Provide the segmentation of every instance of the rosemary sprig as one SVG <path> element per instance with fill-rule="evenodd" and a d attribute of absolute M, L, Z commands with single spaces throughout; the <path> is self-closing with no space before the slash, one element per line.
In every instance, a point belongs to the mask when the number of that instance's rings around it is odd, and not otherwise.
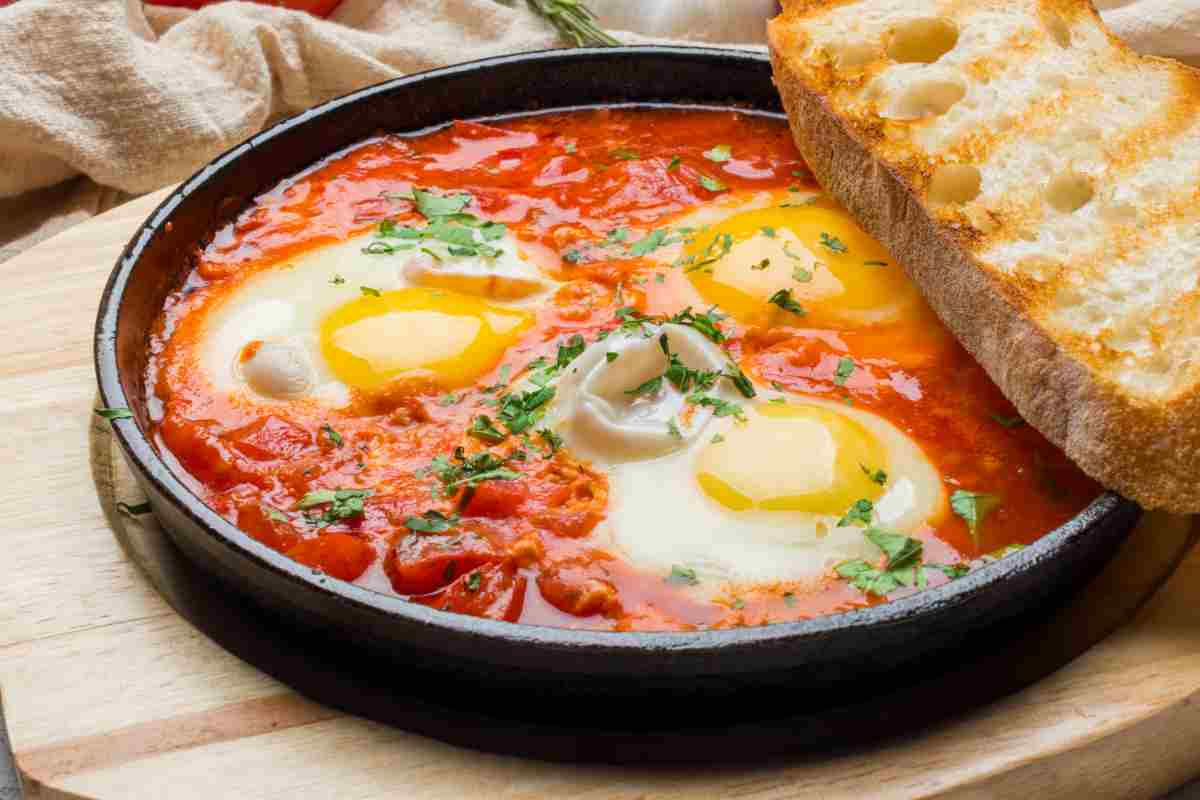
<path fill-rule="evenodd" d="M 578 0 L 525 0 L 531 10 L 548 21 L 564 36 L 571 39 L 578 46 L 615 46 L 621 43 L 595 24 L 595 14 Z M 503 4 L 511 7 L 517 0 L 498 0 Z"/>

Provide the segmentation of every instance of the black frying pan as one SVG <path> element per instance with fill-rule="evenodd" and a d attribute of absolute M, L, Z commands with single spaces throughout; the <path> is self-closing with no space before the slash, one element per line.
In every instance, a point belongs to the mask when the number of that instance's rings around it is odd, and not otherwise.
<path fill-rule="evenodd" d="M 861 697 L 887 676 L 957 649 L 987 646 L 989 630 L 1035 616 L 1082 585 L 1110 558 L 1141 515 L 1137 505 L 1112 493 L 1101 495 L 1079 515 L 1026 549 L 947 584 L 888 604 L 802 622 L 690 633 L 606 633 L 518 625 L 443 612 L 328 578 L 261 544 L 206 507 L 167 466 L 148 438 L 144 380 L 148 331 L 166 296 L 190 267 L 199 246 L 261 192 L 319 160 L 382 130 L 416 135 L 454 120 L 619 104 L 737 107 L 778 117 L 781 108 L 766 57 L 753 53 L 700 48 L 632 47 L 544 52 L 496 58 L 401 78 L 348 95 L 293 117 L 223 154 L 173 192 L 142 226 L 121 255 L 105 289 L 96 325 L 94 357 L 104 405 L 132 408 L 135 418 L 115 421 L 116 436 L 160 520 L 187 555 L 233 590 L 323 643 L 393 662 L 448 687 L 520 690 L 518 695 L 490 691 L 489 697 L 541 697 L 535 711 L 550 716 L 589 707 L 596 725 L 616 716 L 737 695 L 738 702 L 725 708 L 764 708 L 784 689 L 790 701 L 819 705 L 850 695 Z M 637 698 L 637 706 L 611 701 L 615 698 Z M 571 696 L 570 706 L 554 699 Z"/>

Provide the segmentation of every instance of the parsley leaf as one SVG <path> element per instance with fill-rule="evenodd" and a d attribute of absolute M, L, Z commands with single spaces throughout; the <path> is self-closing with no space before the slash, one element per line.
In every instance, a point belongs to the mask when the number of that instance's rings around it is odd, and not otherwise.
<path fill-rule="evenodd" d="M 836 367 L 834 377 L 834 383 L 839 386 L 844 386 L 847 381 L 855 371 L 855 365 L 852 359 L 845 357 L 841 357 Z"/>
<path fill-rule="evenodd" d="M 873 503 L 866 498 L 857 500 L 839 521 L 837 526 L 842 527 L 855 523 L 867 526 L 871 525 L 871 513 L 873 509 Z"/>
<path fill-rule="evenodd" d="M 776 292 L 768 299 L 768 303 L 775 305 L 784 310 L 802 316 L 806 314 L 805 309 L 796 301 L 792 298 L 791 289 L 781 289 Z"/>
<path fill-rule="evenodd" d="M 703 153 L 704 157 L 711 161 L 720 163 L 730 160 L 731 156 L 731 145 L 722 144 L 714 146 L 713 148 Z"/>
<path fill-rule="evenodd" d="M 537 435 L 547 444 L 549 449 L 543 454 L 545 458 L 551 458 L 563 445 L 563 440 L 561 436 L 554 431 L 548 428 L 542 428 L 537 431 Z"/>
<path fill-rule="evenodd" d="M 610 154 L 613 158 L 620 160 L 640 160 L 640 155 L 635 151 L 628 148 L 620 147 L 611 151 Z"/>
<path fill-rule="evenodd" d="M 303 510 L 328 503 L 329 507 L 317 521 L 327 524 L 363 515 L 364 511 L 364 499 L 374 494 L 371 490 L 359 489 L 338 489 L 336 490 L 317 490 L 308 492 L 301 500 L 298 505 L 298 509 Z"/>
<path fill-rule="evenodd" d="M 451 529 L 459 522 L 459 515 L 454 513 L 447 515 L 435 510 L 427 510 L 420 516 L 409 517 L 404 523 L 404 528 L 421 533 L 441 533 Z"/>
<path fill-rule="evenodd" d="M 490 417 L 486 415 L 482 415 L 475 417 L 471 425 L 467 430 L 467 434 L 484 441 L 494 444 L 501 442 L 508 436 L 495 427 Z"/>
<path fill-rule="evenodd" d="M 746 418 L 743 408 L 739 404 L 726 401 L 720 398 L 696 392 L 686 397 L 686 403 L 712 408 L 714 416 L 719 418 L 728 416 L 732 416 L 736 419 L 742 420 Z"/>
<path fill-rule="evenodd" d="M 334 274 L 329 281 L 331 285 L 336 286 L 345 284 L 345 278 L 338 274 Z"/>
<path fill-rule="evenodd" d="M 886 472 L 882 469 L 871 470 L 869 467 L 860 463 L 860 467 L 864 474 L 872 481 L 880 485 L 886 485 L 888 476 Z"/>
<path fill-rule="evenodd" d="M 532 426 L 540 415 L 540 409 L 554 397 L 556 392 L 555 388 L 551 386 L 541 386 L 541 388 L 518 394 L 508 394 L 501 398 L 497 416 L 511 433 L 518 434 L 526 430 Z"/>
<path fill-rule="evenodd" d="M 662 246 L 666 243 L 667 233 L 667 229 L 657 229 L 652 231 L 639 241 L 634 243 L 630 248 L 630 253 L 631 257 L 642 257 L 656 249 Z"/>
<path fill-rule="evenodd" d="M 705 175 L 700 175 L 700 184 L 706 189 L 712 192 L 717 193 L 727 191 L 728 187 L 721 180 Z"/>
<path fill-rule="evenodd" d="M 726 338 L 718 323 L 717 317 L 711 313 L 694 313 L 689 306 L 669 318 L 667 322 L 691 327 L 699 332 L 711 341 L 717 344 L 723 343 Z"/>
<path fill-rule="evenodd" d="M 482 571 L 476 570 L 469 574 L 466 580 L 465 587 L 469 592 L 477 592 L 481 586 L 482 578 Z"/>
<path fill-rule="evenodd" d="M 962 490 L 957 490 L 951 495 L 950 502 L 953 512 L 966 521 L 970 533 L 977 545 L 979 541 L 979 529 L 987 515 L 996 509 L 1000 504 L 999 498 L 994 495 Z"/>
<path fill-rule="evenodd" d="M 610 363 L 616 360 L 620 355 L 616 352 L 610 352 L 605 353 L 606 362 Z"/>
<path fill-rule="evenodd" d="M 670 584 L 679 585 L 696 585 L 700 582 L 694 569 L 685 567 L 678 565 L 673 565 L 669 574 L 665 580 Z"/>
<path fill-rule="evenodd" d="M 923 549 L 922 541 L 878 528 L 869 527 L 864 535 L 886 555 L 885 566 L 881 569 L 861 559 L 856 559 L 840 563 L 835 568 L 835 572 L 865 593 L 882 597 L 903 586 L 916 586 L 922 589 L 927 583 L 920 566 Z"/>
<path fill-rule="evenodd" d="M 471 490 L 480 483 L 491 480 L 515 480 L 521 477 L 520 473 L 506 467 L 509 461 L 518 460 L 517 453 L 523 458 L 525 451 L 517 451 L 503 459 L 488 451 L 484 451 L 467 457 L 462 447 L 457 447 L 449 459 L 440 456 L 434 459 L 426 471 L 432 472 L 442 485 L 441 496 L 452 497 L 458 487 L 467 486 L 468 492 L 463 495 L 462 504 L 466 503 L 472 494 Z"/>
<path fill-rule="evenodd" d="M 664 375 L 658 375 L 644 382 L 638 386 L 630 390 L 626 390 L 625 394 L 635 397 L 639 397 L 655 395 L 661 390 L 664 378 Z"/>
<path fill-rule="evenodd" d="M 586 344 L 581 334 L 575 334 L 569 339 L 565 345 L 560 344 L 557 353 L 555 367 L 561 370 L 567 366 L 584 351 Z"/>
<path fill-rule="evenodd" d="M 377 297 L 381 297 L 381 293 L 378 289 L 366 286 L 360 286 L 360 290 L 363 295 L 368 296 Z"/>
<path fill-rule="evenodd" d="M 753 271 L 758 271 L 765 270 L 770 267 L 770 262 L 769 258 L 765 258 L 756 264 L 752 264 L 750 268 Z"/>
<path fill-rule="evenodd" d="M 116 420 L 133 418 L 134 416 L 132 412 L 129 408 L 119 407 L 117 408 L 105 408 L 95 409 L 94 413 L 98 416 L 111 422 Z"/>
<path fill-rule="evenodd" d="M 671 160 L 666 168 L 666 172 L 673 172 L 678 170 L 682 162 L 680 157 L 676 156 L 671 159 Z"/>
<path fill-rule="evenodd" d="M 326 434 L 335 447 L 340 448 L 344 445 L 344 440 L 342 436 L 329 425 L 326 424 L 320 427 L 321 432 Z"/>
<path fill-rule="evenodd" d="M 417 210 L 421 215 L 428 219 L 460 213 L 466 208 L 471 198 L 468 194 L 457 194 L 441 195 L 414 187 L 412 191 Z"/>
<path fill-rule="evenodd" d="M 848 252 L 846 245 L 836 236 L 832 236 L 827 232 L 822 231 L 820 234 L 819 244 L 827 248 L 832 252 L 839 254 L 844 254 Z"/>

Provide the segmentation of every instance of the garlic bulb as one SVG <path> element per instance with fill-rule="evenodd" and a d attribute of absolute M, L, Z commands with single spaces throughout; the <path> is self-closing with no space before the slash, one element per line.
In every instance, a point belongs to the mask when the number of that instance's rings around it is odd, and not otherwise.
<path fill-rule="evenodd" d="M 697 41 L 735 43 L 765 43 L 765 21 L 779 11 L 778 0 L 589 0 L 588 5 L 596 14 L 602 28 L 629 31 L 651 37 L 685 39 Z"/>

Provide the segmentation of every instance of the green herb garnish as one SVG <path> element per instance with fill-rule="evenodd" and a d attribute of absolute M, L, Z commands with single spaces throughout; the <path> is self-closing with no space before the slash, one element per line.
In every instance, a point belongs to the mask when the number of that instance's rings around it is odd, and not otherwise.
<path fill-rule="evenodd" d="M 802 316 L 807 313 L 801 304 L 793 299 L 790 289 L 782 289 L 777 291 L 768 299 L 768 303 L 775 305 L 784 310 L 797 315 Z"/>
<path fill-rule="evenodd" d="M 1000 499 L 994 495 L 983 493 L 961 490 L 957 490 L 951 495 L 950 502 L 953 512 L 966 521 L 970 533 L 977 545 L 979 541 L 979 529 L 986 517 L 1000 505 Z"/>

